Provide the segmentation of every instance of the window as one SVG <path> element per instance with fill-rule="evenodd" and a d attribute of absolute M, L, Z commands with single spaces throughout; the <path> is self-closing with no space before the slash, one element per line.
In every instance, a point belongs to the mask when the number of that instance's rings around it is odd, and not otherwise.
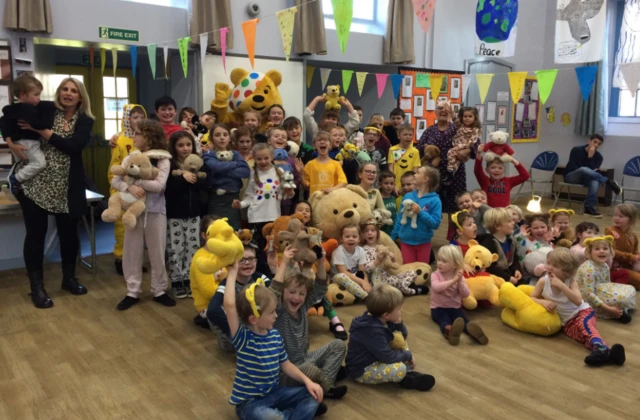
<path fill-rule="evenodd" d="M 125 1 L 141 3 L 155 5 L 159 6 L 174 7 L 178 8 L 187 9 L 189 0 L 123 0 Z"/>
<path fill-rule="evenodd" d="M 82 75 L 68 74 L 45 74 L 41 79 L 43 86 L 43 90 L 41 94 L 41 99 L 51 101 L 55 100 L 55 94 L 58 87 L 63 80 L 69 77 L 75 78 L 84 84 L 84 78 Z"/>
<path fill-rule="evenodd" d="M 124 77 L 115 77 L 103 76 L 104 119 L 104 132 L 108 135 L 119 132 L 123 115 L 123 106 L 129 103 L 129 99 L 128 78 Z"/>
<path fill-rule="evenodd" d="M 386 28 L 388 0 L 353 0 L 353 17 L 351 27 L 351 32 L 367 33 L 371 34 L 384 35 Z M 321 0 L 325 18 L 325 25 L 327 29 L 336 29 L 333 13 L 333 9 L 331 0 Z"/>
<path fill-rule="evenodd" d="M 621 34 L 635 28 L 640 22 L 638 12 L 639 11 L 637 2 L 629 2 L 629 7 L 636 13 L 625 13 L 625 1 L 618 1 L 616 8 L 616 27 L 615 31 L 616 49 L 615 58 L 616 62 L 628 62 L 637 61 L 633 56 L 637 55 L 637 50 L 626 47 L 629 43 L 627 33 Z M 609 112 L 609 117 L 640 117 L 640 101 L 637 96 L 640 95 L 640 89 L 636 91 L 636 96 L 632 96 L 616 66 L 614 66 L 613 84 L 610 97 Z M 613 87 L 615 86 L 626 86 L 624 87 Z"/>

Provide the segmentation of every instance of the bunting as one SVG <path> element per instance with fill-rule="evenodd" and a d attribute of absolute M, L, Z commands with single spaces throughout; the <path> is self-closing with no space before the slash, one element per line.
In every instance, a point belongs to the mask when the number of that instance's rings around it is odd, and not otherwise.
<path fill-rule="evenodd" d="M 635 98 L 639 82 L 640 84 L 640 62 L 635 62 L 631 63 L 624 63 L 619 65 L 619 68 L 622 75 L 627 88 L 628 88 L 633 98 Z"/>
<path fill-rule="evenodd" d="M 379 74 L 376 74 L 377 87 L 378 97 L 380 99 L 383 93 L 386 86 L 387 80 L 389 75 L 387 74 L 383 74 L 377 73 Z"/>
<path fill-rule="evenodd" d="M 307 88 L 310 88 L 314 74 L 315 70 L 315 67 L 310 65 L 308 65 L 307 68 L 306 76 Z"/>
<path fill-rule="evenodd" d="M 131 58 L 132 74 L 134 79 L 136 78 L 137 58 L 138 51 L 138 47 L 136 46 L 130 46 L 130 54 Z"/>
<path fill-rule="evenodd" d="M 178 40 L 178 45 L 181 62 L 182 67 L 185 79 L 188 75 L 188 46 L 191 39 L 190 37 L 183 37 Z"/>
<path fill-rule="evenodd" d="M 112 59 L 113 75 L 114 79 L 116 77 L 117 63 L 118 61 L 117 48 L 112 48 Z"/>
<path fill-rule="evenodd" d="M 324 90 L 328 81 L 329 76 L 331 72 L 331 69 L 321 68 L 320 67 L 320 71 L 322 86 L 322 90 Z"/>
<path fill-rule="evenodd" d="M 245 39 L 245 43 L 247 50 L 252 69 L 254 68 L 255 45 L 256 31 L 256 27 L 259 20 L 257 18 L 242 22 L 242 28 Z"/>
<path fill-rule="evenodd" d="M 293 7 L 287 9 L 276 12 L 276 15 L 280 29 L 281 36 L 285 55 L 286 61 L 289 61 L 292 44 L 292 37 L 294 26 L 294 21 L 295 15 L 297 11 L 297 7 Z"/>
<path fill-rule="evenodd" d="M 439 94 L 441 90 L 444 77 L 444 75 L 442 74 L 429 74 L 430 87 L 431 87 L 432 94 L 434 98 Z"/>
<path fill-rule="evenodd" d="M 204 65 L 204 62 L 207 50 L 208 44 L 208 33 L 202 33 L 204 34 L 200 34 L 200 41 L 199 39 L 200 51 L 201 65 Z"/>
<path fill-rule="evenodd" d="M 356 72 L 356 77 L 359 95 L 360 96 L 362 96 L 363 89 L 366 79 L 368 73 L 366 72 Z"/>
<path fill-rule="evenodd" d="M 335 20 L 336 31 L 341 51 L 344 55 L 349 37 L 353 14 L 353 0 L 332 0 L 333 12 L 334 22 Z"/>
<path fill-rule="evenodd" d="M 227 27 L 223 27 L 225 28 L 220 28 L 220 35 L 221 51 L 223 67 L 226 75 L 227 72 L 226 67 L 226 60 L 227 38 L 227 34 L 229 30 Z"/>
<path fill-rule="evenodd" d="M 404 76 L 405 75 L 399 74 L 391 74 L 390 76 L 392 84 L 393 93 L 396 100 L 398 99 L 398 97 Z"/>
<path fill-rule="evenodd" d="M 525 80 L 527 76 L 527 72 L 509 72 L 508 75 L 512 99 L 514 103 L 518 103 L 521 97 L 524 86 Z"/>
<path fill-rule="evenodd" d="M 152 43 L 147 45 L 147 51 L 152 74 L 154 81 L 156 77 L 156 55 L 157 45 L 156 43 Z"/>
<path fill-rule="evenodd" d="M 558 69 L 551 69 L 549 70 L 541 70 L 535 71 L 538 83 L 539 95 L 540 102 L 544 105 L 549 97 L 553 87 L 557 75 Z"/>
<path fill-rule="evenodd" d="M 342 70 L 343 89 L 343 93 L 346 94 L 349 88 L 354 71 L 352 70 Z"/>
<path fill-rule="evenodd" d="M 104 48 L 100 48 L 101 69 L 101 74 L 105 75 L 104 74 L 104 73 L 106 62 L 106 49 Z"/>
<path fill-rule="evenodd" d="M 168 79 L 169 77 L 168 72 L 168 54 L 169 56 L 168 48 L 168 44 L 166 43 L 165 42 L 163 46 L 164 62 L 164 66 L 165 78 Z"/>
<path fill-rule="evenodd" d="M 477 81 L 480 98 L 481 103 L 484 104 L 487 95 L 493 78 L 495 74 L 476 74 L 476 81 Z"/>
<path fill-rule="evenodd" d="M 432 22 L 436 4 L 436 0 L 412 0 L 414 9 L 414 13 L 416 14 L 419 23 L 424 33 L 428 33 Z"/>
<path fill-rule="evenodd" d="M 591 66 L 578 67 L 575 70 L 582 95 L 585 102 L 588 101 L 590 95 L 596 80 L 597 76 L 597 72 L 598 66 L 595 65 Z"/>

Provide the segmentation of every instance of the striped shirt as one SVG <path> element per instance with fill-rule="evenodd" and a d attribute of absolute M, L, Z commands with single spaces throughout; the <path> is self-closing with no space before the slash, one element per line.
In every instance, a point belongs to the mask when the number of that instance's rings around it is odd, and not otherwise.
<path fill-rule="evenodd" d="M 267 395 L 278 385 L 279 381 L 280 364 L 288 360 L 282 339 L 278 331 L 272 329 L 265 335 L 257 335 L 241 323 L 232 341 L 236 352 L 237 361 L 235 378 L 229 403 L 233 405 L 239 405 L 247 401 Z"/>

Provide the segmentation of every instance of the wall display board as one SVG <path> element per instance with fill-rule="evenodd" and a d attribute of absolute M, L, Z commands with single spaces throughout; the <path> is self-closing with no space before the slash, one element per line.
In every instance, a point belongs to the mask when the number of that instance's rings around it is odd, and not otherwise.
<path fill-rule="evenodd" d="M 525 81 L 524 93 L 519 101 L 513 105 L 513 111 L 512 142 L 516 143 L 533 142 L 537 142 L 539 138 L 540 126 L 540 116 L 541 104 L 539 96 L 537 77 L 528 76 Z"/>

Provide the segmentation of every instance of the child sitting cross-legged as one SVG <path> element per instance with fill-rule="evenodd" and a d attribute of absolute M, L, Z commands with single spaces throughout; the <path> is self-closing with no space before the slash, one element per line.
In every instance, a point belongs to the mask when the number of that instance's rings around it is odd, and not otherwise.
<path fill-rule="evenodd" d="M 508 210 L 504 208 L 492 208 L 485 213 L 484 218 L 484 225 L 490 233 L 479 239 L 479 244 L 486 248 L 493 254 L 498 254 L 498 260 L 492 263 L 486 271 L 516 285 L 524 283 L 522 279 L 521 267 L 516 254 L 516 242 L 511 238 L 514 228 L 514 223 Z"/>
<path fill-rule="evenodd" d="M 342 340 L 336 339 L 325 345 L 309 353 L 309 337 L 307 311 L 316 302 L 322 299 L 327 293 L 327 275 L 324 264 L 325 256 L 317 261 L 318 270 L 315 281 L 302 275 L 293 259 L 298 250 L 289 245 L 282 254 L 282 260 L 275 275 L 271 290 L 276 294 L 278 301 L 276 310 L 277 316 L 275 327 L 281 334 L 290 361 L 294 364 L 307 376 L 322 386 L 326 398 L 338 399 L 343 397 L 347 391 L 347 386 L 334 386 L 338 376 L 343 380 L 346 376 L 346 372 L 340 368 L 346 354 L 346 345 Z M 286 386 L 297 385 L 296 381 L 287 377 L 282 377 L 281 384 Z"/>
<path fill-rule="evenodd" d="M 373 288 L 366 302 L 367 311 L 362 315 L 353 319 L 350 329 L 350 338 L 346 360 L 346 367 L 349 376 L 358 382 L 364 384 L 398 383 L 402 388 L 423 391 L 429 391 L 435 384 L 435 378 L 431 375 L 414 372 L 416 365 L 413 354 L 404 345 L 404 350 L 393 349 L 390 344 L 395 341 L 394 332 L 399 332 L 405 341 L 408 334 L 406 327 L 402 320 L 402 313 L 403 295 L 399 290 L 388 284 L 379 284 Z"/>
<path fill-rule="evenodd" d="M 237 357 L 235 378 L 229 403 L 235 406 L 237 416 L 241 419 L 260 419 L 273 418 L 312 419 L 319 411 L 319 406 L 323 398 L 323 391 L 320 385 L 312 381 L 299 370 L 288 358 L 282 338 L 279 332 L 273 328 L 276 320 L 277 299 L 275 294 L 260 281 L 244 287 L 238 294 L 237 303 L 235 284 L 238 272 L 238 264 L 227 267 L 227 288 L 224 298 L 224 309 L 228 318 L 230 333 Z M 280 386 L 280 369 L 287 376 L 298 382 L 303 383 L 305 387 L 288 387 Z"/>
<path fill-rule="evenodd" d="M 364 250 L 360 245 L 360 230 L 358 226 L 354 224 L 347 224 L 342 228 L 341 235 L 341 245 L 332 253 L 331 272 L 333 282 L 342 286 L 348 291 L 356 297 L 363 300 L 366 299 L 372 287 L 365 271 L 366 258 Z"/>

